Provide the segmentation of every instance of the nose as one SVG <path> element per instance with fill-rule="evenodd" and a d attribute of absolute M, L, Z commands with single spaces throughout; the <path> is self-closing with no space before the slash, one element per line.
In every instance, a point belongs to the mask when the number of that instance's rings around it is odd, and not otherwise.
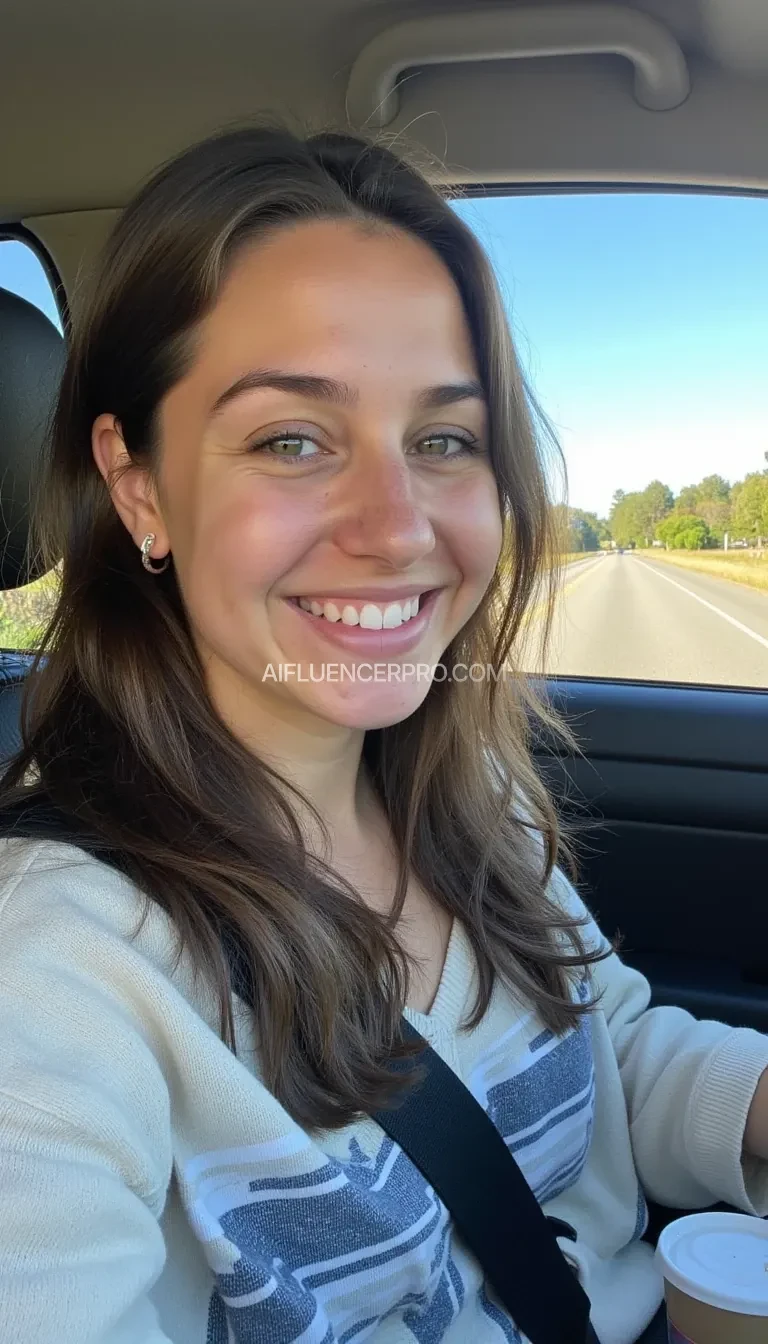
<path fill-rule="evenodd" d="M 369 454 L 349 474 L 345 483 L 334 540 L 341 550 L 351 555 L 378 559 L 398 570 L 405 569 L 431 552 L 435 545 L 435 534 L 423 502 L 417 498 L 412 471 L 400 447 L 395 451 L 380 450 Z"/>

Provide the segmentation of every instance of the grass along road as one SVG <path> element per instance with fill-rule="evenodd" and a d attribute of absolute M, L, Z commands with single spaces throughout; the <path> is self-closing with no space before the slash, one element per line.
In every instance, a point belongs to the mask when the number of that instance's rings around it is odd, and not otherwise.
<path fill-rule="evenodd" d="M 638 551 L 636 554 L 646 559 L 663 562 L 689 571 L 698 572 L 768 592 L 768 551 L 763 553 L 742 550 L 689 552 L 685 551 L 667 551 L 658 549 Z"/>

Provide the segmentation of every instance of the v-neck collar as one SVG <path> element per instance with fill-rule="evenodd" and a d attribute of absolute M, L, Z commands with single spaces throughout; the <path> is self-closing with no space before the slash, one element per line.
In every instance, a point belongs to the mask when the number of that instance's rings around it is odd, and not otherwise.
<path fill-rule="evenodd" d="M 454 918 L 439 983 L 429 1012 L 425 1013 L 406 1007 L 405 1016 L 414 1028 L 423 1034 L 440 1027 L 455 1032 L 464 1013 L 473 980 L 474 958 L 471 945 L 460 919 Z"/>

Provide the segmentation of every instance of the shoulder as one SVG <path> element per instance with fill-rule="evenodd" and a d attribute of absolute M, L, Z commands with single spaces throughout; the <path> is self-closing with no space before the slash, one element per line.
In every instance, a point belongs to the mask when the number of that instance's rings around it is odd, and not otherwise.
<path fill-rule="evenodd" d="M 89 927 L 129 939 L 136 930 L 146 902 L 137 888 L 115 869 L 74 845 L 16 837 L 0 838 L 0 956 L 20 938 L 35 940 L 44 924 L 61 936 L 66 928 L 83 935 Z"/>
<path fill-rule="evenodd" d="M 7 1012 L 26 1012 L 39 998 L 42 1012 L 72 1011 L 74 1002 L 99 1001 L 103 1011 L 128 1009 L 138 1020 L 145 1016 L 144 1007 L 179 994 L 208 1018 L 214 1010 L 201 1001 L 201 990 L 187 957 L 179 954 L 179 940 L 168 914 L 116 869 L 73 845 L 20 838 L 0 839 L 0 1004 Z"/>
<path fill-rule="evenodd" d="M 582 920 L 585 924 L 594 925 L 594 920 L 588 908 L 574 884 L 565 873 L 561 867 L 556 866 L 553 870 L 548 883 L 547 894 L 549 898 L 564 914 L 567 918 Z"/>
<path fill-rule="evenodd" d="M 13 910 L 15 898 L 21 887 L 29 897 L 34 892 L 38 899 L 44 899 L 46 893 L 55 888 L 58 892 L 71 888 L 72 892 L 85 891 L 93 887 L 113 887 L 116 882 L 130 886 L 118 871 L 77 846 L 61 842 L 7 835 L 0 838 L 0 919 Z"/>

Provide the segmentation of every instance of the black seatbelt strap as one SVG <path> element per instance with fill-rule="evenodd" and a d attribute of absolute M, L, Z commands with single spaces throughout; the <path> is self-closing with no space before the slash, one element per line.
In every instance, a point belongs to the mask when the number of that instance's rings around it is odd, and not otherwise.
<path fill-rule="evenodd" d="M 519 1329 L 535 1344 L 599 1344 L 589 1321 L 590 1301 L 556 1242 L 556 1235 L 573 1235 L 568 1225 L 546 1217 L 516 1161 L 490 1117 L 459 1078 L 404 1018 L 400 1027 L 404 1038 L 424 1046 L 417 1060 L 424 1070 L 424 1081 L 395 1108 L 377 1112 L 372 1117 L 409 1156 L 449 1210 L 457 1230 L 482 1267 L 492 1287 Z M 392 1064 L 400 1072 L 414 1067 L 409 1059 Z"/>
<path fill-rule="evenodd" d="M 600 1344 L 589 1320 L 590 1301 L 559 1247 L 556 1237 L 574 1235 L 568 1225 L 546 1217 L 500 1132 L 467 1087 L 404 1017 L 401 1021 L 402 1039 L 422 1046 L 416 1059 L 394 1060 L 391 1067 L 399 1072 L 411 1070 L 416 1062 L 423 1070 L 423 1080 L 394 1105 L 371 1116 L 418 1168 L 449 1211 L 460 1236 L 477 1259 L 495 1293 L 519 1329 L 534 1344 Z M 40 793 L 18 808 L 0 809 L 0 835 L 20 835 L 72 843 L 121 870 L 120 853 L 104 849 L 83 834 Z M 241 969 L 230 951 L 234 988 L 247 1001 Z"/>

